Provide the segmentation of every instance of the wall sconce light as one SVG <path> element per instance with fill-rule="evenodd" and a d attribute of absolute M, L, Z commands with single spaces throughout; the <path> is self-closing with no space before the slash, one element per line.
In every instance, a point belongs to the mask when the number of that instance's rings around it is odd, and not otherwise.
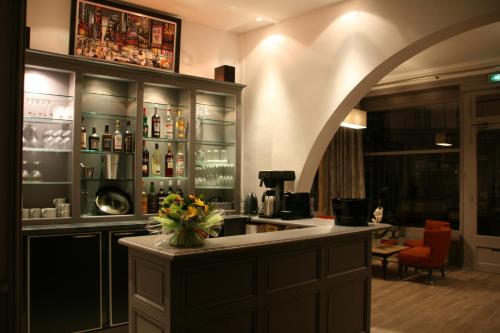
<path fill-rule="evenodd" d="M 446 132 L 437 132 L 435 136 L 435 145 L 446 147 L 448 147 L 452 146 L 451 140 L 450 139 Z"/>
<path fill-rule="evenodd" d="M 359 109 L 354 108 L 351 111 L 344 120 L 341 124 L 340 126 L 343 127 L 355 129 L 365 129 L 367 126 L 367 112 Z"/>

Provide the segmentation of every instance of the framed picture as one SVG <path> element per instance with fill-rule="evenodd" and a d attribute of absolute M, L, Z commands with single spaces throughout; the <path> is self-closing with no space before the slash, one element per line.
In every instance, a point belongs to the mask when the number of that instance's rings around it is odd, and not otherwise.
<path fill-rule="evenodd" d="M 157 68 L 175 72 L 179 72 L 179 60 L 181 20 L 161 13 L 108 0 L 72 0 L 71 32 L 69 53 L 72 55 L 149 67 Z"/>

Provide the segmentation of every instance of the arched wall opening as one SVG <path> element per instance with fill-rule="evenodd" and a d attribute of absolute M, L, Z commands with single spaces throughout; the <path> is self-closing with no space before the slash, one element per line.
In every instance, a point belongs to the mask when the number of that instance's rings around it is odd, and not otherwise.
<path fill-rule="evenodd" d="M 354 106 L 383 78 L 397 67 L 409 59 L 421 52 L 443 41 L 463 33 L 492 23 L 500 21 L 500 11 L 495 11 L 490 13 L 459 22 L 421 38 L 413 43 L 408 45 L 389 57 L 370 72 L 351 90 L 341 102 L 338 107 L 331 115 L 317 137 L 307 157 L 300 173 L 300 177 L 296 183 L 296 191 L 301 192 L 309 192 L 316 172 L 326 149 L 340 126 L 340 124 Z"/>

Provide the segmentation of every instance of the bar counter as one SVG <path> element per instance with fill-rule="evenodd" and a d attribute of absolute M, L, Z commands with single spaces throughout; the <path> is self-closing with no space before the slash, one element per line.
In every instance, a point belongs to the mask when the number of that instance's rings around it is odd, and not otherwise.
<path fill-rule="evenodd" d="M 129 332 L 184 332 L 222 333 L 239 332 L 297 333 L 312 332 L 370 332 L 371 250 L 372 232 L 390 226 L 381 224 L 364 227 L 347 227 L 334 225 L 332 221 L 317 218 L 287 221 L 276 219 L 252 218 L 251 223 L 262 223 L 280 225 L 296 229 L 209 239 L 203 246 L 194 248 L 177 248 L 166 245 L 158 245 L 161 235 L 124 238 L 118 241 L 129 248 Z"/>

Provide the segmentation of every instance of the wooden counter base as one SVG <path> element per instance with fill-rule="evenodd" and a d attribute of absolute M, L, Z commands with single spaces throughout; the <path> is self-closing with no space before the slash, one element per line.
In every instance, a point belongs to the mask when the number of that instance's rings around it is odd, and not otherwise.
<path fill-rule="evenodd" d="M 365 232 L 343 233 L 327 233 L 319 237 L 263 245 L 255 247 L 248 246 L 237 249 L 202 253 L 168 260 L 160 251 L 144 251 L 144 247 L 131 246 L 133 238 L 121 242 L 129 247 L 129 332 L 140 333 L 172 332 L 185 333 L 254 333 L 370 332 L 370 322 L 371 228 L 366 228 Z"/>

